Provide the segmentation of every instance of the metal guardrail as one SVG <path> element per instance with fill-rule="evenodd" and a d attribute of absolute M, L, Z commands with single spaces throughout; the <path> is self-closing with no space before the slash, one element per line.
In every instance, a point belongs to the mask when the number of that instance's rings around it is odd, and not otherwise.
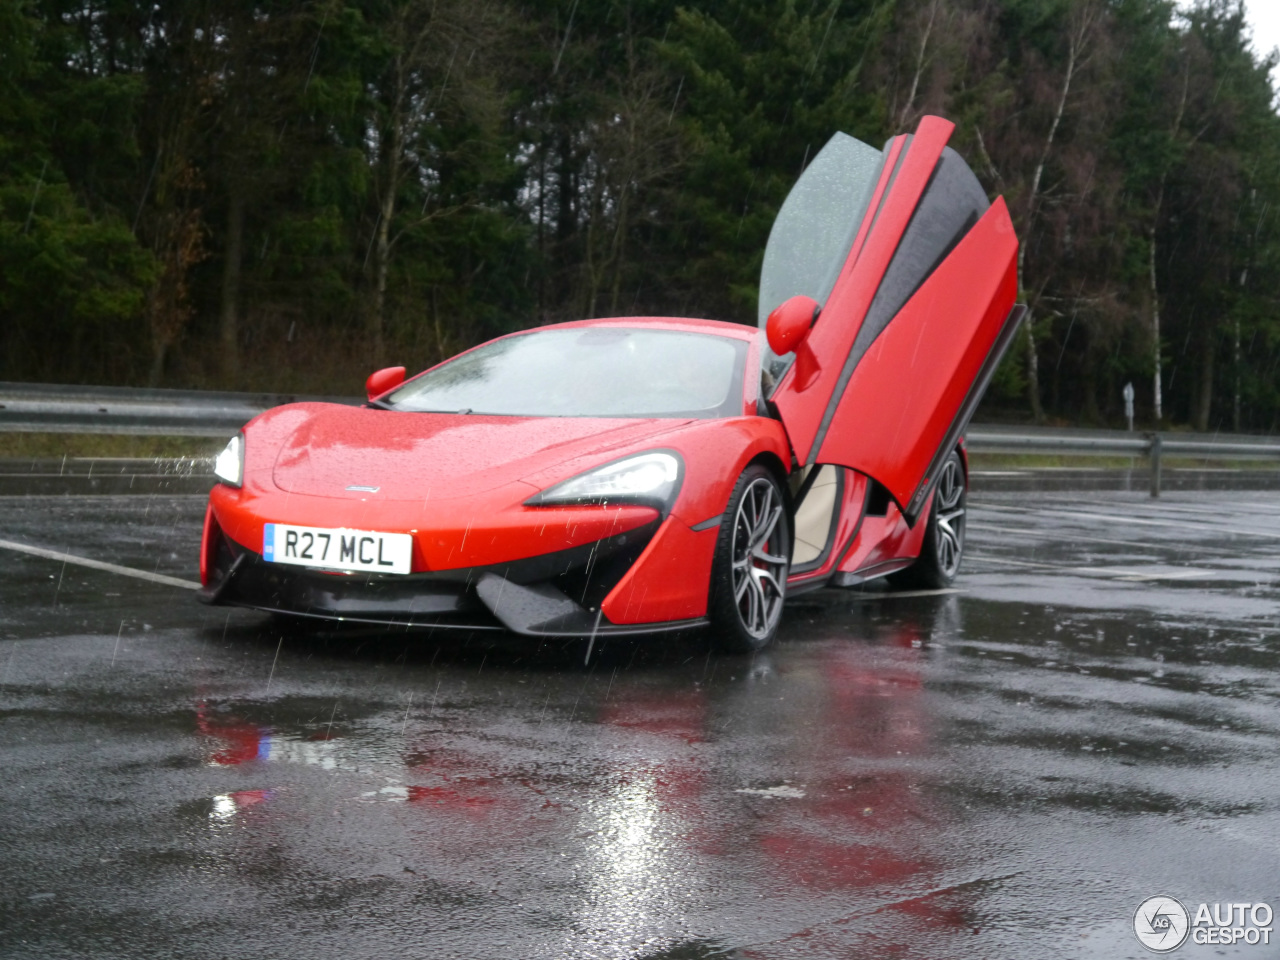
<path fill-rule="evenodd" d="M 1151 497 L 1160 497 L 1162 463 L 1165 456 L 1223 460 L 1280 460 L 1280 442 L 1267 438 L 1256 438 L 1239 435 L 1174 434 L 1153 432 L 1135 433 L 1044 428 L 1008 428 L 974 425 L 967 432 L 966 441 L 969 451 L 986 453 L 1060 454 L 1086 456 L 1126 456 L 1146 458 L 1149 463 Z"/>
<path fill-rule="evenodd" d="M 52 385 L 0 382 L 0 431 L 56 433 L 87 433 L 219 437 L 233 433 L 262 411 L 281 404 L 307 400 L 357 405 L 362 398 Z M 1141 457 L 1149 460 L 1152 497 L 1160 496 L 1162 459 L 1171 456 L 1224 460 L 1280 460 L 1280 440 L 1233 435 L 1148 433 L 1142 434 L 1114 431 L 972 425 L 966 433 L 968 449 L 982 453 Z"/>
<path fill-rule="evenodd" d="M 362 398 L 100 387 L 91 387 L 0 382 L 0 432 L 91 433 L 130 435 L 199 436 L 221 437 L 235 432 L 256 415 L 274 406 L 297 401 L 324 401 L 355 405 L 362 402 Z"/>

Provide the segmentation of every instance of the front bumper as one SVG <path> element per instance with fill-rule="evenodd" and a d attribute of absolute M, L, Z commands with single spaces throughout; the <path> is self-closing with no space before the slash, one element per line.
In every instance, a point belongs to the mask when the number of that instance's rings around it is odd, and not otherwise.
<path fill-rule="evenodd" d="M 471 630 L 508 630 L 526 636 L 579 636 L 641 634 L 681 630 L 706 624 L 702 617 L 643 623 L 613 623 L 602 610 L 602 604 L 652 542 L 661 525 L 656 521 L 631 531 L 572 548 L 503 564 L 409 575 L 341 574 L 270 562 L 222 533 L 211 513 L 206 534 L 208 565 L 207 585 L 197 595 L 205 603 L 243 607 L 321 619 L 390 626 Z"/>

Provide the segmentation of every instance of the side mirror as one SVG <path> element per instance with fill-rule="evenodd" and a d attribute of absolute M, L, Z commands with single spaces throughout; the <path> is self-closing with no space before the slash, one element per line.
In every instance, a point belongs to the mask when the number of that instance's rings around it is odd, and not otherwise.
<path fill-rule="evenodd" d="M 804 339 L 818 317 L 820 308 L 816 301 L 807 296 L 798 295 L 790 298 L 772 311 L 767 318 L 766 328 L 767 340 L 772 351 L 779 356 L 794 352 Z"/>
<path fill-rule="evenodd" d="M 371 401 L 404 382 L 406 374 L 406 368 L 402 366 L 381 369 L 370 375 L 366 381 L 366 389 L 367 397 Z"/>

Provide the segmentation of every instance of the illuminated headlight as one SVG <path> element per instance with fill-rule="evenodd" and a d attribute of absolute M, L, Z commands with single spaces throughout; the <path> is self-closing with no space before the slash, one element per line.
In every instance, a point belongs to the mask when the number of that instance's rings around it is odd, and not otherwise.
<path fill-rule="evenodd" d="M 242 433 L 231 439 L 221 453 L 217 456 L 214 466 L 214 474 L 221 481 L 232 486 L 241 487 L 243 478 L 244 452 L 244 438 Z"/>
<path fill-rule="evenodd" d="M 626 458 L 590 471 L 551 487 L 527 501 L 527 505 L 634 503 L 649 505 L 665 510 L 670 508 L 679 489 L 682 473 L 682 462 L 676 454 L 667 452 L 654 452 Z"/>

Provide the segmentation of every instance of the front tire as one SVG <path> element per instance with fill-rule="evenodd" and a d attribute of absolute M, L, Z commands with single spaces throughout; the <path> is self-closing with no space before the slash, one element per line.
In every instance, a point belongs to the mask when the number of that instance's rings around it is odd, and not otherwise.
<path fill-rule="evenodd" d="M 967 480 L 959 452 L 953 451 L 945 462 L 936 485 L 920 556 L 912 566 L 887 578 L 896 586 L 930 589 L 945 589 L 953 583 L 960 567 L 964 551 L 967 502 Z"/>
<path fill-rule="evenodd" d="M 755 464 L 748 466 L 735 485 L 721 523 L 713 563 L 709 612 L 715 644 L 724 652 L 747 653 L 763 648 L 774 638 L 781 618 L 791 553 L 790 520 L 782 488 L 769 470 Z"/>

